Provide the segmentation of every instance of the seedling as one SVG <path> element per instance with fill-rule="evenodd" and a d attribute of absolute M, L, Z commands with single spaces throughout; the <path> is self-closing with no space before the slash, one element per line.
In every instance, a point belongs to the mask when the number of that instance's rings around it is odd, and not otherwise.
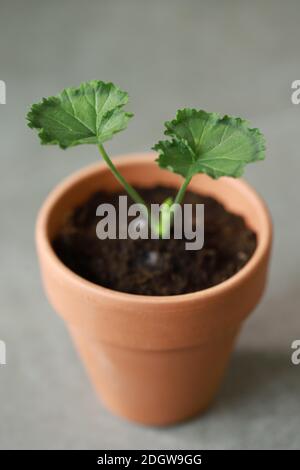
<path fill-rule="evenodd" d="M 265 158 L 265 142 L 262 133 L 257 129 L 250 128 L 248 122 L 242 119 L 229 116 L 223 117 L 216 113 L 209 113 L 202 110 L 188 109 L 178 110 L 175 120 L 165 123 L 165 134 L 170 140 L 159 141 L 153 148 L 160 153 L 156 161 L 160 167 L 181 175 L 184 180 L 174 200 L 168 198 L 164 203 L 159 222 L 150 220 L 147 204 L 139 194 L 119 172 L 105 150 L 103 144 L 125 128 L 133 114 L 123 110 L 128 101 L 128 94 L 111 83 L 105 83 L 101 81 L 91 81 L 82 84 L 77 88 L 67 88 L 55 97 L 44 98 L 40 103 L 32 105 L 31 109 L 27 116 L 29 127 L 37 129 L 42 144 L 58 145 L 63 149 L 82 144 L 96 144 L 100 153 L 114 175 L 133 200 L 140 205 L 153 229 L 162 236 L 166 230 L 166 223 L 170 223 L 176 205 L 181 203 L 188 185 L 195 174 L 204 173 L 215 179 L 223 176 L 240 177 L 246 164 Z"/>

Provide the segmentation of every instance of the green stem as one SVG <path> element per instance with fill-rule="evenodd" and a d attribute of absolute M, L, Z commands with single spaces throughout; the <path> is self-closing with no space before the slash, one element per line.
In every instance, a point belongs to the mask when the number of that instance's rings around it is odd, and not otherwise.
<path fill-rule="evenodd" d="M 193 177 L 187 177 L 182 184 L 180 188 L 172 205 L 174 207 L 173 204 L 179 204 L 181 203 L 184 197 L 187 188 L 192 178 Z M 166 232 L 168 227 L 166 225 L 166 221 L 164 224 L 164 218 L 162 217 L 161 216 L 158 230 L 161 237 Z M 170 212 L 169 222 L 171 226 L 173 224 L 174 212 L 174 208 L 170 211 Z"/>
<path fill-rule="evenodd" d="M 150 226 L 150 228 L 152 224 L 155 231 L 161 235 L 165 232 L 165 227 L 163 227 L 159 223 L 157 227 L 150 218 L 148 206 L 144 200 L 139 194 L 125 179 L 119 172 L 106 152 L 102 144 L 99 144 L 98 147 L 101 154 L 104 160 L 112 172 L 115 177 L 124 188 L 133 201 L 142 206 Z M 191 177 L 187 177 L 184 181 L 179 190 L 174 201 L 174 204 L 180 204 L 184 197 L 187 187 L 191 180 Z M 172 224 L 174 213 L 172 210 L 170 222 Z"/>
<path fill-rule="evenodd" d="M 145 211 L 145 216 L 146 214 L 148 218 L 148 208 L 146 203 L 143 199 L 138 193 L 125 179 L 119 172 L 106 152 L 103 146 L 104 145 L 99 144 L 98 147 L 101 154 L 104 160 L 107 164 L 115 177 L 120 183 L 124 188 L 132 199 L 134 201 L 138 204 L 142 205 L 143 206 Z"/>
<path fill-rule="evenodd" d="M 184 181 L 179 190 L 174 201 L 174 204 L 180 204 L 182 201 L 184 197 L 187 187 L 189 184 L 192 178 L 193 177 L 187 177 Z"/>

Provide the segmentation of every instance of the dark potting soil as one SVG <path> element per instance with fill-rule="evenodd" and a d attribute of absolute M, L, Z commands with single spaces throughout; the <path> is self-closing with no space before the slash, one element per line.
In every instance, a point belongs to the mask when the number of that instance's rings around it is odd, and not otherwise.
<path fill-rule="evenodd" d="M 99 240 L 96 234 L 96 226 L 100 219 L 96 214 L 96 209 L 100 204 L 109 203 L 114 205 L 118 214 L 119 195 L 125 195 L 125 193 L 117 193 L 111 194 L 103 192 L 94 193 L 85 203 L 75 209 L 67 218 L 60 232 L 53 242 L 54 250 L 63 263 L 80 276 L 94 283 L 115 290 L 135 294 L 163 296 L 188 293 L 202 290 L 221 283 L 235 274 L 248 262 L 256 247 L 256 234 L 246 226 L 243 218 L 227 211 L 222 205 L 212 198 L 203 196 L 187 191 L 183 202 L 191 204 L 204 204 L 204 245 L 202 249 L 195 251 L 186 250 L 185 244 L 187 240 L 170 238 L 170 240 L 158 239 L 111 239 Z M 168 197 L 175 197 L 176 193 L 172 188 L 158 186 L 150 189 L 138 189 L 143 198 L 150 203 L 161 203 Z M 128 205 L 132 202 L 128 199 Z"/>

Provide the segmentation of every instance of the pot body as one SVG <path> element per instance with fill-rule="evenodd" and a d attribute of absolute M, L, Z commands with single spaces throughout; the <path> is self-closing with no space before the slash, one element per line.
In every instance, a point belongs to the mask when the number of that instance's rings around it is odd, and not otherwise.
<path fill-rule="evenodd" d="M 204 175 L 194 177 L 190 186 L 191 190 L 215 197 L 228 209 L 243 216 L 250 227 L 256 232 L 258 241 L 256 251 L 245 267 L 231 278 L 219 285 L 200 292 L 182 295 L 164 297 L 131 295 L 110 290 L 90 283 L 69 270 L 56 256 L 51 246 L 51 242 L 60 228 L 67 213 L 90 196 L 92 192 L 100 188 L 110 191 L 119 189 L 118 183 L 102 163 L 80 171 L 59 185 L 48 197 L 39 214 L 36 230 L 37 246 L 44 285 L 49 301 L 65 321 L 89 375 L 106 406 L 116 414 L 141 423 L 155 425 L 168 425 L 191 417 L 207 408 L 217 391 L 226 369 L 235 340 L 243 321 L 254 308 L 261 297 L 265 286 L 271 243 L 271 221 L 264 204 L 254 191 L 243 181 L 225 178 L 215 181 Z M 158 168 L 154 161 L 155 154 L 143 154 L 134 156 L 125 156 L 116 161 L 121 173 L 133 184 L 147 186 L 162 185 L 178 188 L 182 180 L 176 175 Z"/>

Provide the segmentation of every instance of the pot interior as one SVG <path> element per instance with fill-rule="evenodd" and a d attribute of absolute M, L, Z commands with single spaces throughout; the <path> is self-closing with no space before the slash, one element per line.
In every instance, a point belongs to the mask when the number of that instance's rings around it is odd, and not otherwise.
<path fill-rule="evenodd" d="M 95 165 L 72 176 L 61 184 L 51 195 L 48 202 L 47 226 L 46 228 L 49 239 L 53 239 L 59 230 L 66 216 L 77 206 L 84 202 L 92 193 L 100 190 L 111 191 L 121 190 L 121 186 L 112 174 L 109 169 L 102 165 Z M 257 233 L 258 243 L 266 230 L 266 210 L 261 200 L 257 195 L 244 181 L 226 177 L 215 180 L 202 173 L 194 177 L 189 186 L 189 190 L 213 197 L 224 205 L 226 209 L 244 217 L 246 224 Z M 117 165 L 124 177 L 133 185 L 139 187 L 148 187 L 160 185 L 178 188 L 182 182 L 182 177 L 165 170 L 160 169 L 154 161 L 154 155 L 141 155 L 136 157 L 119 159 Z"/>

